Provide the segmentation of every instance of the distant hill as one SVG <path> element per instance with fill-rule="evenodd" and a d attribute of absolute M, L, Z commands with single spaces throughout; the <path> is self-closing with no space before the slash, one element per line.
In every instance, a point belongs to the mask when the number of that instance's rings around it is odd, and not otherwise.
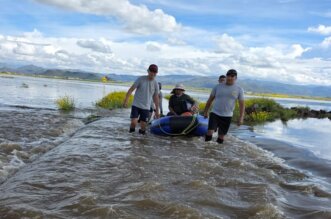
<path fill-rule="evenodd" d="M 104 75 L 96 73 L 85 72 L 75 71 L 66 70 L 50 69 L 52 70 L 47 70 L 39 74 L 40 75 L 50 76 L 54 76 L 64 78 L 75 78 L 85 80 L 100 80 Z"/>
<path fill-rule="evenodd" d="M 238 83 L 244 90 L 248 92 L 259 93 L 273 93 L 293 95 L 309 96 L 322 97 L 331 97 L 331 86 L 323 86 L 301 85 L 294 85 L 281 83 L 277 82 L 267 81 L 248 79 L 238 79 Z M 172 75 L 168 75 L 166 76 L 157 76 L 157 80 L 163 84 L 171 85 L 175 85 L 177 83 L 182 83 L 187 86 L 203 88 L 211 88 L 218 83 L 218 76 L 208 77 L 194 76 Z M 115 80 L 127 82 L 134 81 L 138 76 L 122 75 L 115 75 L 113 74 L 109 76 Z"/>
<path fill-rule="evenodd" d="M 45 69 L 44 68 L 32 65 L 27 65 L 25 66 L 24 66 L 16 68 L 16 71 L 21 73 L 28 74 L 41 74 L 47 70 Z"/>
<path fill-rule="evenodd" d="M 26 75 L 44 76 L 49 77 L 55 77 L 67 79 L 72 79 L 93 80 L 99 80 L 106 75 L 102 74 L 89 72 L 86 72 L 78 70 L 73 70 L 51 69 L 47 69 L 33 65 L 28 65 L 15 68 L 14 67 L 10 67 L 2 66 L 2 68 L 0 64 L 0 72 L 9 72 Z"/>
<path fill-rule="evenodd" d="M 297 95 L 306 96 L 327 97 L 331 97 L 331 86 L 324 86 L 302 85 L 295 85 L 287 84 L 276 82 L 259 80 L 247 79 L 238 79 L 238 83 L 244 90 L 248 92 L 261 93 L 275 93 L 282 94 Z M 201 77 L 189 80 L 184 83 L 194 87 L 200 87 L 211 88 L 217 83 L 218 77 Z"/>
<path fill-rule="evenodd" d="M 307 96 L 324 97 L 331 97 L 331 86 L 296 85 L 286 84 L 277 82 L 247 79 L 239 78 L 238 83 L 246 92 L 261 93 L 272 93 Z M 94 80 L 100 80 L 104 75 L 115 81 L 124 82 L 134 82 L 138 76 L 136 75 L 106 74 L 87 72 L 75 70 L 47 69 L 33 65 L 29 65 L 18 67 L 10 67 L 0 62 L 0 72 L 11 72 L 19 74 L 64 78 L 71 79 Z M 182 83 L 186 86 L 204 88 L 211 88 L 217 84 L 218 76 L 208 76 L 210 77 L 183 75 L 167 75 L 163 76 L 157 76 L 157 80 L 162 83 L 168 85 L 173 85 L 177 83 Z"/>
<path fill-rule="evenodd" d="M 200 77 L 195 76 L 185 75 L 186 76 L 180 75 L 167 75 L 165 76 L 157 76 L 157 81 L 158 81 L 165 84 L 174 84 L 182 82 L 186 82 L 190 80 L 198 79 Z M 112 79 L 116 81 L 127 82 L 133 82 L 140 76 L 128 75 L 109 74 L 108 74 L 107 76 Z"/>

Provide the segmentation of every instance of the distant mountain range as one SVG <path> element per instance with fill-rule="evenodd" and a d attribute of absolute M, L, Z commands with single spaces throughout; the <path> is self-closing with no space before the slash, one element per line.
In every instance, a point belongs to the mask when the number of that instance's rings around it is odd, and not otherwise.
<path fill-rule="evenodd" d="M 296 85 L 280 83 L 278 82 L 267 81 L 238 78 L 238 83 L 246 92 L 261 93 L 272 93 L 307 96 L 324 97 L 331 97 L 331 86 Z M 101 80 L 101 78 L 105 76 L 115 81 L 124 82 L 133 82 L 138 76 L 132 75 L 110 74 L 102 74 L 90 72 L 86 72 L 79 70 L 48 69 L 47 69 L 33 65 L 29 65 L 18 67 L 9 67 L 4 64 L 0 63 L 0 72 L 10 72 L 25 75 L 30 75 L 50 77 L 55 77 L 67 79 L 97 80 Z M 187 86 L 202 88 L 211 88 L 218 83 L 218 76 L 209 77 L 184 75 L 166 75 L 164 76 L 157 76 L 157 80 L 162 83 L 168 85 L 173 85 L 177 83 L 182 83 Z"/>

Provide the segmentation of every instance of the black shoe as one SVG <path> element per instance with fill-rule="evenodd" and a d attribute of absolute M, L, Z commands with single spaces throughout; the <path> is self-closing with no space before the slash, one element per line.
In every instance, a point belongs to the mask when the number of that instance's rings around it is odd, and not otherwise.
<path fill-rule="evenodd" d="M 219 144 L 223 144 L 224 140 L 219 138 L 218 137 L 217 141 Z"/>
<path fill-rule="evenodd" d="M 139 129 L 139 134 L 145 135 L 146 134 L 146 130 L 143 130 Z"/>
<path fill-rule="evenodd" d="M 205 142 L 211 141 L 212 139 L 212 135 L 205 135 Z"/>
<path fill-rule="evenodd" d="M 131 133 L 135 132 L 135 128 L 130 128 L 129 133 Z"/>

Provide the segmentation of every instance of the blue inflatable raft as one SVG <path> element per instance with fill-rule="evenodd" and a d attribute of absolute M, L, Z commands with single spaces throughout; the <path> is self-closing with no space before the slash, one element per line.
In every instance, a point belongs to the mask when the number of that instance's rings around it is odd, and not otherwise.
<path fill-rule="evenodd" d="M 193 115 L 195 116 L 168 116 L 152 121 L 151 125 L 150 126 L 150 132 L 157 135 L 173 136 L 188 135 L 198 136 L 202 136 L 206 134 L 208 130 L 208 119 L 207 119 L 202 116 L 198 115 Z"/>

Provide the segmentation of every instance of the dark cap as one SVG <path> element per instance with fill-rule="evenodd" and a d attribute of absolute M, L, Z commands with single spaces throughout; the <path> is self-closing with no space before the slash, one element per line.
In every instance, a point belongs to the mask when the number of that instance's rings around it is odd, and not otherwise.
<path fill-rule="evenodd" d="M 219 79 L 223 78 L 227 78 L 226 77 L 225 75 L 221 75 L 220 77 L 219 75 Z"/>
<path fill-rule="evenodd" d="M 237 76 L 237 71 L 235 69 L 231 69 L 227 71 L 226 75 L 228 76 L 229 75 L 233 75 Z"/>
<path fill-rule="evenodd" d="M 156 73 L 158 72 L 158 66 L 154 64 L 151 64 L 148 69 L 148 71 Z"/>

